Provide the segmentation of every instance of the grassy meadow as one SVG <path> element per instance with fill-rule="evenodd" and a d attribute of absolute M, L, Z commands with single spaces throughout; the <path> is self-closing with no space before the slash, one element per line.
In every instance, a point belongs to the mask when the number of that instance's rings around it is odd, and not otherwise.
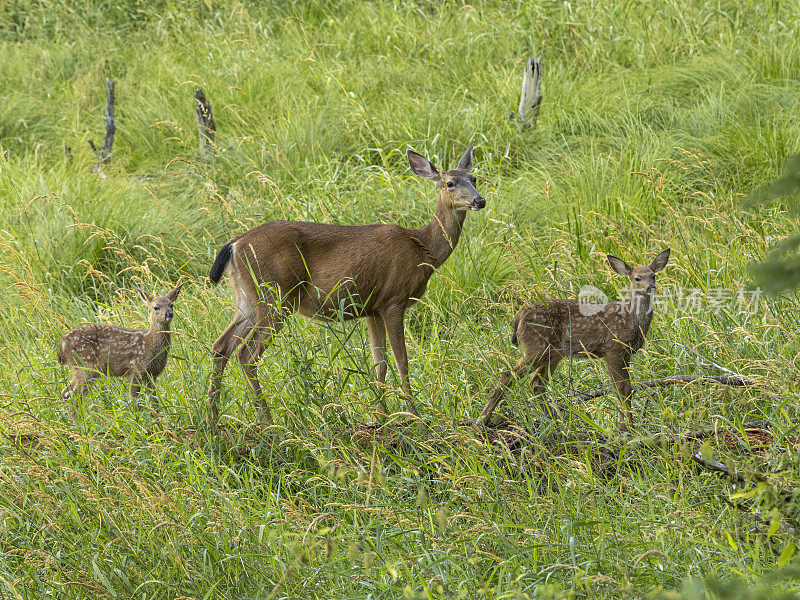
<path fill-rule="evenodd" d="M 246 2 L 9 0 L 0 8 L 0 598 L 258 599 L 263 598 L 694 598 L 795 597 L 796 528 L 800 527 L 797 393 L 800 352 L 798 295 L 753 296 L 749 266 L 798 226 L 783 204 L 743 207 L 742 198 L 779 173 L 786 157 L 800 151 L 800 6 L 790 2 L 743 0 L 590 0 L 526 2 Z M 365 325 L 291 320 L 261 360 L 259 374 L 276 418 L 273 428 L 261 428 L 235 357 L 226 372 L 221 434 L 204 431 L 211 344 L 231 320 L 233 300 L 228 282 L 212 288 L 207 275 L 218 248 L 232 236 L 269 219 L 421 226 L 432 217 L 436 186 L 412 175 L 404 154 L 410 147 L 449 169 L 472 140 L 484 211 L 468 214 L 461 241 L 406 319 L 411 378 L 425 428 L 405 427 L 400 413 L 381 431 L 364 428 L 377 405 Z M 613 396 L 576 404 L 560 419 L 552 418 L 520 382 L 499 411 L 529 431 L 510 445 L 490 439 L 471 428 L 497 375 L 519 358 L 509 339 L 510 321 L 524 304 L 546 297 L 573 297 L 588 284 L 617 299 L 628 284 L 606 264 L 606 252 L 643 265 L 668 246 L 673 256 L 659 277 L 660 301 L 647 344 L 632 361 L 633 382 L 678 374 L 723 374 L 710 361 L 758 382 L 752 389 L 700 384 L 635 393 L 636 441 L 620 451 Z M 65 332 L 84 321 L 146 327 L 146 310 L 134 288 L 163 294 L 180 279 L 185 285 L 177 303 L 170 363 L 156 385 L 163 419 L 134 408 L 123 380 L 98 379 L 74 423 L 60 394 L 69 374 L 56 360 L 55 344 Z M 549 395 L 563 398 L 610 383 L 602 363 L 565 361 L 552 378 Z M 543 55 L 543 106 L 535 128 L 514 121 L 525 60 Z M 98 175 L 89 142 L 104 138 L 105 77 L 116 81 L 116 138 L 111 160 Z M 193 98 L 200 86 L 212 104 L 218 129 L 216 156 L 200 156 Z M 646 444 L 646 438 L 717 427 L 728 432 L 700 443 Z M 699 468 L 690 458 L 697 451 L 743 474 L 739 481 Z M 773 425 L 746 435 L 741 424 L 762 418 Z M 403 398 L 389 392 L 389 408 L 403 410 Z M 391 361 L 388 386 L 399 386 Z"/>

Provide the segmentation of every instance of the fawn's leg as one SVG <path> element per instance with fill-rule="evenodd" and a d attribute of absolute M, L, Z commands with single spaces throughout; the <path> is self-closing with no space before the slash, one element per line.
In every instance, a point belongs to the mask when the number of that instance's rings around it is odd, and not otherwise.
<path fill-rule="evenodd" d="M 238 357 L 254 398 L 254 403 L 261 415 L 262 420 L 272 423 L 272 416 L 270 408 L 263 396 L 257 374 L 257 363 L 267 344 L 271 342 L 275 335 L 281 328 L 283 324 L 283 318 L 275 307 L 261 301 L 253 313 L 256 319 L 252 334 L 240 348 Z"/>
<path fill-rule="evenodd" d="M 544 396 L 547 384 L 552 373 L 564 357 L 562 353 L 550 349 L 535 363 L 535 372 L 531 381 L 531 385 L 534 390 L 534 395 L 538 397 Z M 552 405 L 558 418 L 562 416 L 558 405 L 555 403 Z M 545 403 L 545 409 L 549 412 L 550 404 Z"/>
<path fill-rule="evenodd" d="M 388 410 L 384 398 L 386 376 L 388 367 L 385 354 L 386 336 L 386 330 L 384 320 L 379 316 L 368 316 L 366 320 L 372 355 L 376 373 L 376 377 L 379 384 L 378 391 L 378 401 L 383 412 L 388 414 Z M 383 420 L 386 415 L 379 415 L 379 420 Z"/>
<path fill-rule="evenodd" d="M 131 375 L 129 379 L 130 387 L 130 397 L 135 400 L 134 405 L 134 409 L 137 413 L 140 407 L 138 397 L 143 388 L 151 397 L 151 411 L 155 417 L 160 416 L 159 413 L 160 408 L 157 394 L 155 392 L 155 379 L 149 375 L 145 375 L 141 376 Z"/>
<path fill-rule="evenodd" d="M 606 354 L 606 359 L 608 370 L 619 397 L 620 422 L 618 428 L 623 432 L 628 430 L 626 423 L 633 426 L 633 417 L 631 409 L 630 397 L 632 396 L 633 390 L 630 380 L 629 372 L 630 356 L 627 352 L 612 353 Z"/>
<path fill-rule="evenodd" d="M 147 387 L 151 390 L 151 409 L 154 413 L 154 417 L 160 418 L 160 402 L 159 397 L 155 390 L 155 377 L 148 377 L 147 383 Z"/>
<path fill-rule="evenodd" d="M 129 392 L 131 399 L 137 400 L 135 406 L 138 410 L 138 401 L 137 399 L 141 389 L 141 379 L 134 375 L 130 375 L 129 378 Z"/>
<path fill-rule="evenodd" d="M 62 392 L 62 397 L 67 398 L 71 397 L 69 412 L 72 419 L 78 421 L 78 414 L 79 402 L 88 392 L 88 385 L 91 381 L 99 376 L 96 372 L 86 370 L 86 369 L 75 367 L 71 369 L 72 371 L 72 379 Z"/>
<path fill-rule="evenodd" d="M 402 387 L 407 399 L 409 412 L 418 417 L 418 412 L 414 403 L 412 391 L 408 374 L 408 361 L 405 341 L 404 322 L 405 304 L 392 306 L 381 315 L 385 325 L 387 335 L 392 351 L 398 371 Z"/>
<path fill-rule="evenodd" d="M 534 359 L 532 358 L 523 356 L 518 362 L 512 371 L 506 371 L 501 374 L 499 383 L 494 389 L 477 422 L 477 427 L 485 427 L 488 423 L 496 407 L 502 400 L 505 396 L 509 388 L 512 379 L 526 377 L 533 367 Z"/>

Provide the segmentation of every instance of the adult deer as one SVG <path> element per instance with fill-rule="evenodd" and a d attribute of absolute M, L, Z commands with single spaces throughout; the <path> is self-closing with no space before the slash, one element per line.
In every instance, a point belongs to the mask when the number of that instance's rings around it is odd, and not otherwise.
<path fill-rule="evenodd" d="M 231 239 L 220 250 L 210 271 L 211 282 L 217 285 L 225 271 L 229 272 L 237 304 L 232 322 L 212 346 L 212 369 L 209 388 L 209 425 L 216 425 L 223 372 L 230 357 L 238 347 L 240 361 L 256 403 L 266 421 L 272 421 L 270 408 L 262 396 L 256 366 L 260 356 L 283 324 L 286 315 L 297 312 L 308 318 L 325 319 L 341 316 L 348 320 L 365 316 L 378 382 L 384 385 L 387 371 L 385 343 L 388 337 L 410 412 L 418 414 L 411 395 L 404 329 L 404 312 L 424 294 L 429 279 L 453 251 L 459 239 L 467 210 L 484 209 L 486 201 L 476 189 L 476 179 L 471 173 L 473 165 L 473 145 L 464 152 L 455 170 L 441 172 L 428 159 L 410 150 L 407 155 L 412 172 L 437 184 L 438 198 L 434 216 L 426 226 L 416 229 L 387 224 L 349 226 L 277 220 L 265 223 Z"/>
<path fill-rule="evenodd" d="M 625 421 L 632 422 L 630 398 L 633 392 L 628 371 L 632 355 L 643 347 L 653 316 L 653 294 L 655 290 L 655 273 L 666 267 L 671 249 L 666 249 L 655 258 L 650 265 L 633 267 L 617 257 L 607 255 L 608 262 L 616 272 L 629 278 L 631 294 L 629 299 L 601 304 L 589 304 L 574 300 L 554 299 L 524 308 L 515 318 L 512 328 L 512 343 L 520 346 L 523 356 L 513 370 L 515 377 L 522 377 L 534 370 L 532 382 L 536 396 L 543 394 L 550 374 L 564 357 L 579 358 L 604 358 L 621 403 L 620 431 L 628 430 Z M 494 410 L 505 395 L 512 378 L 512 372 L 504 372 L 478 420 L 478 426 L 486 426 Z"/>

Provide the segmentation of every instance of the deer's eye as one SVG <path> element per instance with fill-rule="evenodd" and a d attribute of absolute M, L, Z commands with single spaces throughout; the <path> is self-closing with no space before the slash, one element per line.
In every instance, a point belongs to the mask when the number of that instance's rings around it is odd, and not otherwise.
<path fill-rule="evenodd" d="M 447 183 L 447 187 L 449 188 L 453 188 L 455 185 L 456 184 L 452 181 L 448 181 Z"/>
<path fill-rule="evenodd" d="M 637 277 L 639 276 L 635 277 L 635 281 L 638 282 L 641 280 L 641 277 Z"/>
<path fill-rule="evenodd" d="M 154 310 L 157 311 L 158 311 L 162 308 L 159 306 L 154 306 Z"/>

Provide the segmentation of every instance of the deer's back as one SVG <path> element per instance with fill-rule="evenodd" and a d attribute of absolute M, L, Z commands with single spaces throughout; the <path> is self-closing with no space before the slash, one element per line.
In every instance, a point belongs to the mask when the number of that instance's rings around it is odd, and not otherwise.
<path fill-rule="evenodd" d="M 424 263 L 431 263 L 419 242 L 415 241 L 412 230 L 386 224 L 351 226 L 289 221 L 272 221 L 256 227 L 234 239 L 233 268 L 237 271 L 233 279 L 256 295 L 253 278 L 260 284 L 266 283 L 278 287 L 285 304 L 307 316 L 330 316 L 343 307 L 352 309 L 345 317 L 373 314 L 375 307 L 419 297 L 423 294 L 433 269 Z M 363 308 L 352 311 L 353 305 Z"/>
<path fill-rule="evenodd" d="M 59 343 L 58 354 L 60 362 L 77 367 L 84 367 L 118 376 L 124 376 L 136 369 L 140 369 L 145 357 L 145 331 L 103 324 L 84 324 L 65 334 Z"/>
<path fill-rule="evenodd" d="M 605 308 L 593 314 L 583 314 L 587 307 L 582 305 L 576 300 L 555 299 L 547 302 L 528 306 L 519 313 L 515 322 L 515 333 L 523 352 L 537 354 L 547 347 L 560 348 L 566 356 L 584 357 L 589 356 L 603 356 L 609 351 L 619 349 L 620 344 L 635 351 L 642 346 L 637 343 L 637 332 L 640 338 L 642 333 L 631 326 L 631 319 L 624 309 L 622 304 L 614 302 L 606 304 Z"/>

